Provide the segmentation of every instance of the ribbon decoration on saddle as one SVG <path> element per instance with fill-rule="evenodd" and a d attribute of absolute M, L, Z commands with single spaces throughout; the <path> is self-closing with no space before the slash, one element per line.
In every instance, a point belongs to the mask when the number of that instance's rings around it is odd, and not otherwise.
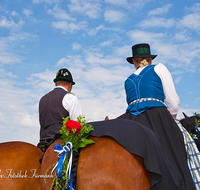
<path fill-rule="evenodd" d="M 163 103 L 165 105 L 163 101 L 155 98 L 142 98 L 140 99 L 139 99 L 132 101 L 129 105 L 135 104 L 146 101 L 155 101 Z"/>
<path fill-rule="evenodd" d="M 54 167 L 51 172 L 51 176 L 52 174 L 56 167 L 57 167 L 56 172 L 57 177 L 61 179 L 62 177 L 62 170 L 63 164 L 66 158 L 66 154 L 68 151 L 68 155 L 69 159 L 67 168 L 66 173 L 66 177 L 68 174 L 69 178 L 69 182 L 67 186 L 67 189 L 70 185 L 70 190 L 73 190 L 72 175 L 72 161 L 73 155 L 72 144 L 71 142 L 67 142 L 65 146 L 62 148 L 60 144 L 58 144 L 54 147 L 54 151 L 58 153 L 58 155 L 61 155 L 58 162 Z"/>

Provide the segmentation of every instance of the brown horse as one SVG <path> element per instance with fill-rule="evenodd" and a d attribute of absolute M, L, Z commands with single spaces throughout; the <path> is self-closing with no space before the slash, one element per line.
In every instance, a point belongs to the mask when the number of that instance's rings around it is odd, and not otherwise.
<path fill-rule="evenodd" d="M 33 145 L 25 142 L 12 141 L 14 142 L 10 142 L 0 143 L 0 189 L 3 190 L 36 190 L 40 190 L 40 179 L 39 181 L 40 165 L 39 160 L 43 154 L 43 153 L 40 149 Z"/>
<path fill-rule="evenodd" d="M 118 190 L 150 190 L 150 174 L 145 168 L 142 158 L 138 156 L 131 154 L 120 145 L 111 137 L 89 137 L 96 142 L 80 150 L 80 155 L 78 163 L 77 178 L 77 190 L 111 190 L 113 189 Z M 50 175 L 53 168 L 53 164 L 57 162 L 58 158 L 57 153 L 54 152 L 54 146 L 59 143 L 61 144 L 63 140 L 58 139 L 48 148 L 44 156 L 41 167 L 41 175 Z M 52 187 L 53 179 L 51 178 L 45 180 L 41 178 L 41 190 L 48 190 Z"/>

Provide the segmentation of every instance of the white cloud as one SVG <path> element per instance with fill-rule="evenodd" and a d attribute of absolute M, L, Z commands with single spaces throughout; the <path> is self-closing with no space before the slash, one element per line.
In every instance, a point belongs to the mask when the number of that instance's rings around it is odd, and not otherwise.
<path fill-rule="evenodd" d="M 162 15 L 168 13 L 169 10 L 172 6 L 172 4 L 168 4 L 162 7 L 160 7 L 150 11 L 148 14 L 149 16 Z"/>
<path fill-rule="evenodd" d="M 188 8 L 185 9 L 188 10 L 192 12 L 197 12 L 197 14 L 200 10 L 200 3 L 195 3 L 194 5 Z"/>
<path fill-rule="evenodd" d="M 90 18 L 98 18 L 99 14 L 100 16 L 101 9 L 101 5 L 99 0 L 70 0 L 71 4 L 68 5 L 69 8 L 71 12 L 75 12 L 87 15 Z"/>
<path fill-rule="evenodd" d="M 130 72 L 130 68 L 128 65 L 124 66 L 115 66 L 107 68 L 102 67 L 98 65 L 93 67 L 87 67 L 87 70 L 82 70 L 78 72 L 74 72 L 76 69 L 72 72 L 74 73 L 74 77 L 77 81 L 76 85 L 78 89 L 77 88 L 76 94 L 80 100 L 83 111 L 83 113 L 87 118 L 91 118 L 95 120 L 103 120 L 108 115 L 110 119 L 115 118 L 124 113 L 127 105 L 125 101 L 124 81 Z"/>
<path fill-rule="evenodd" d="M 104 41 L 100 43 L 100 46 L 105 47 L 103 46 L 108 46 L 112 45 L 112 40 L 106 40 L 108 41 Z"/>
<path fill-rule="evenodd" d="M 25 9 L 24 7 L 23 12 L 23 14 L 28 17 L 31 17 L 29 16 L 33 14 L 33 11 L 29 9 Z"/>
<path fill-rule="evenodd" d="M 37 94 L 41 94 L 48 91 L 49 90 L 51 90 L 54 86 L 53 79 L 55 78 L 56 74 L 57 71 L 53 71 L 55 72 L 48 70 L 50 69 L 47 69 L 43 72 L 39 73 L 35 73 L 30 76 L 27 80 L 27 84 L 32 86 L 32 90 L 37 92 Z"/>
<path fill-rule="evenodd" d="M 176 59 L 178 58 L 184 60 L 182 59 L 186 59 L 182 56 L 184 55 L 180 56 L 180 53 L 181 49 L 179 49 L 179 46 L 174 44 L 172 44 L 169 42 L 170 43 L 157 42 L 156 45 L 157 54 L 160 56 L 162 56 L 163 60 L 165 60 L 167 63 L 167 60 L 172 59 L 176 57 Z M 174 64 L 170 61 L 168 64 L 176 66 L 178 66 Z"/>
<path fill-rule="evenodd" d="M 0 64 L 5 66 L 15 64 L 22 63 L 22 60 L 25 58 L 24 55 L 28 50 L 27 51 L 26 41 L 30 45 L 33 40 L 34 42 L 38 40 L 38 36 L 25 32 L 10 32 L 10 34 L 6 37 L 1 37 L 0 40 Z M 19 52 L 23 52 L 23 55 L 19 53 Z"/>
<path fill-rule="evenodd" d="M 5 41 L 6 39 L 7 43 L 14 43 L 12 44 L 13 46 L 15 41 L 16 42 L 19 44 L 20 42 L 23 43 L 21 42 L 34 41 L 38 41 L 39 37 L 36 35 L 31 33 L 25 32 L 14 32 L 10 33 L 11 34 L 7 37 L 6 37 Z"/>
<path fill-rule="evenodd" d="M 21 125 L 29 127 L 35 127 L 39 126 L 38 114 L 36 113 L 31 114 L 26 111 L 27 112 L 19 112 L 15 115 L 15 119 L 17 122 L 18 123 Z"/>
<path fill-rule="evenodd" d="M 57 66 L 61 66 L 65 64 L 69 64 L 70 62 L 70 60 L 66 58 L 62 58 L 57 62 Z"/>
<path fill-rule="evenodd" d="M 130 31 L 127 33 L 130 38 L 135 41 L 141 43 L 143 42 L 150 43 L 150 44 L 158 40 L 163 38 L 164 36 L 165 38 L 165 34 L 161 33 L 154 33 L 148 32 L 137 30 L 132 30 L 134 31 Z"/>
<path fill-rule="evenodd" d="M 62 58 L 56 63 L 58 67 L 59 66 L 66 66 L 67 68 L 72 67 L 73 69 L 73 66 L 78 68 L 82 68 L 86 67 L 84 63 L 83 58 L 81 56 L 77 55 L 78 56 L 69 56 Z"/>
<path fill-rule="evenodd" d="M 181 76 L 177 77 L 174 81 L 176 85 L 177 84 L 182 80 L 182 77 Z"/>
<path fill-rule="evenodd" d="M 0 68 L 0 78 L 3 79 L 7 77 L 8 78 L 14 79 L 19 78 L 15 75 L 14 75 L 9 71 L 3 70 L 5 69 Z"/>
<path fill-rule="evenodd" d="M 152 1 L 153 0 L 129 0 L 127 7 L 129 9 L 134 12 L 137 12 L 141 10 L 145 5 L 146 4 Z"/>
<path fill-rule="evenodd" d="M 57 3 L 61 1 L 62 0 L 33 0 L 33 3 L 49 3 L 47 4 Z"/>
<path fill-rule="evenodd" d="M 189 28 L 189 29 L 194 30 L 200 31 L 200 14 L 198 13 L 194 13 L 192 14 L 186 15 L 183 19 L 179 21 L 179 25 L 178 26 Z"/>
<path fill-rule="evenodd" d="M 79 30 L 85 29 L 85 28 L 87 24 L 87 23 L 83 21 L 84 22 L 80 22 L 77 24 L 73 23 L 69 23 L 66 21 L 60 21 L 58 22 L 52 22 L 52 25 L 54 28 L 62 30 L 63 33 L 67 33 L 68 32 L 73 33 Z"/>
<path fill-rule="evenodd" d="M 11 32 L 9 36 L 5 37 L 2 37 L 0 40 L 0 63 L 5 64 L 13 64 L 20 63 L 24 56 L 21 55 L 16 53 L 18 51 L 23 51 L 25 54 L 26 48 L 25 43 L 28 42 L 30 46 L 30 42 L 34 41 L 34 42 L 38 40 L 38 36 L 25 32 Z"/>
<path fill-rule="evenodd" d="M 54 6 L 53 9 L 52 11 L 52 9 L 48 9 L 47 13 L 50 14 L 52 14 L 56 19 L 65 20 L 75 21 L 76 19 L 77 18 L 73 18 L 68 14 L 67 14 L 65 10 L 62 10 L 59 6 L 58 8 L 58 4 Z"/>
<path fill-rule="evenodd" d="M 115 50 L 113 51 L 115 51 L 117 55 L 125 57 L 130 57 L 132 53 L 130 52 L 132 52 L 131 47 L 131 46 L 126 45 L 124 46 L 123 46 L 119 48 L 115 48 Z"/>
<path fill-rule="evenodd" d="M 88 33 L 90 36 L 95 36 L 99 30 L 104 29 L 104 27 L 105 26 L 101 25 L 95 28 L 90 30 Z"/>
<path fill-rule="evenodd" d="M 110 65 L 114 64 L 115 65 L 123 63 L 123 60 L 121 58 L 110 56 L 104 56 L 103 54 L 99 53 L 92 52 L 88 52 L 86 55 L 86 59 L 85 57 L 87 63 L 90 63 L 92 65 L 96 65 L 100 64 L 107 65 L 112 64 Z"/>
<path fill-rule="evenodd" d="M 0 53 L 0 63 L 3 64 L 7 64 L 20 63 L 21 59 L 15 55 L 11 54 L 12 53 L 2 52 L 4 53 Z"/>
<path fill-rule="evenodd" d="M 83 113 L 86 117 L 87 119 L 91 119 L 95 121 L 104 120 L 107 115 L 110 119 L 113 119 L 119 116 L 124 113 L 125 113 L 126 107 L 127 105 L 125 101 L 125 92 L 122 90 L 120 85 L 119 87 L 115 93 L 108 87 L 104 87 L 104 88 L 103 92 L 99 92 L 99 94 L 94 97 L 90 97 L 90 96 L 85 98 L 81 98 L 80 101 L 82 107 Z"/>
<path fill-rule="evenodd" d="M 174 26 L 175 26 L 176 23 L 174 19 L 168 19 L 156 17 L 154 17 L 144 20 L 142 20 L 138 25 L 145 28 L 158 27 L 170 28 Z"/>
<path fill-rule="evenodd" d="M 129 66 L 124 67 L 120 66 L 115 66 L 109 69 L 97 66 L 98 67 L 92 67 L 92 68 L 87 70 L 87 72 L 85 72 L 84 81 L 87 81 L 87 83 L 93 86 L 96 86 L 96 88 L 100 88 L 99 91 L 103 90 L 104 87 L 107 86 L 117 85 L 121 80 L 123 84 L 123 82 L 127 76 L 126 74 L 129 68 L 127 67 Z"/>
<path fill-rule="evenodd" d="M 162 62 L 164 61 L 169 65 L 170 65 L 174 68 L 183 67 L 184 64 L 186 68 L 190 64 L 191 64 L 192 60 L 200 58 L 200 46 L 198 43 L 190 42 L 183 43 L 179 44 L 173 43 L 174 38 L 170 41 L 166 42 L 163 40 L 158 41 L 153 44 L 153 47 L 156 48 L 156 51 L 159 56 L 160 59 L 161 57 Z M 196 64 L 192 64 L 193 65 L 189 66 L 188 71 L 193 66 Z"/>
<path fill-rule="evenodd" d="M 1 52 L 5 51 L 8 47 L 8 45 L 5 39 L 0 39 L 0 52 Z"/>
<path fill-rule="evenodd" d="M 190 41 L 191 38 L 189 33 L 188 32 L 188 31 L 183 30 L 181 31 L 176 33 L 174 37 L 176 40 L 186 42 L 186 41 Z"/>
<path fill-rule="evenodd" d="M 13 20 L 9 21 L 8 21 L 6 17 L 2 16 L 0 20 L 0 27 L 13 28 L 17 28 L 23 25 L 25 22 L 21 20 L 17 23 L 16 24 Z"/>
<path fill-rule="evenodd" d="M 106 3 L 109 3 L 115 5 L 123 6 L 127 6 L 128 4 L 126 0 L 105 0 Z"/>
<path fill-rule="evenodd" d="M 52 26 L 56 28 L 56 29 L 60 29 L 65 31 L 69 31 L 70 29 L 69 23 L 65 21 L 60 21 L 58 22 L 52 22 Z"/>
<path fill-rule="evenodd" d="M 72 44 L 72 49 L 74 50 L 78 50 L 82 48 L 81 44 L 75 43 Z"/>
<path fill-rule="evenodd" d="M 16 11 L 12 11 L 11 15 L 14 16 L 18 16 L 19 15 Z"/>
<path fill-rule="evenodd" d="M 20 140 L 24 139 L 23 141 L 31 142 L 31 143 L 35 144 L 38 142 L 39 134 L 38 110 L 38 103 L 40 95 L 38 90 L 29 89 L 25 89 L 25 86 L 22 88 L 19 87 L 19 82 L 15 81 L 17 77 L 10 72 L 4 69 L 0 69 L 1 76 L 0 91 L 1 95 L 1 99 L 0 106 L 2 110 L 0 114 L 1 115 L 0 119 L 1 127 L 1 141 L 14 140 Z"/>
<path fill-rule="evenodd" d="M 107 21 L 111 23 L 113 22 L 117 22 L 122 21 L 125 16 L 122 12 L 111 10 L 107 10 L 104 12 L 104 17 L 106 22 Z"/>

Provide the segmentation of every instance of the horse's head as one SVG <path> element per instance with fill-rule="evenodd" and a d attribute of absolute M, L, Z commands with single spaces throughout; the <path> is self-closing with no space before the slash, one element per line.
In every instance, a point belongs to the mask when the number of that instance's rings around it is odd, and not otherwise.
<path fill-rule="evenodd" d="M 195 127 L 196 125 L 196 121 L 199 121 L 200 119 L 200 115 L 195 113 L 195 115 L 190 117 L 188 117 L 183 111 L 183 114 L 185 118 L 180 120 L 181 123 L 185 129 L 189 132 L 190 132 L 194 134 L 198 134 L 200 137 L 200 133 L 199 135 L 198 132 Z"/>
<path fill-rule="evenodd" d="M 192 132 L 193 134 L 196 133 L 195 124 L 195 122 L 196 116 L 190 116 L 192 117 L 187 117 L 183 119 L 180 120 L 180 121 L 183 126 L 188 132 Z"/>
<path fill-rule="evenodd" d="M 193 133 L 191 134 L 195 134 L 195 136 L 193 138 L 196 144 L 199 151 L 200 151 L 200 132 L 199 130 L 200 128 L 198 128 L 197 127 L 198 124 L 198 127 L 200 127 L 199 123 L 200 121 L 200 115 L 195 113 L 195 115 L 190 117 L 188 117 L 184 112 L 183 114 L 185 118 L 180 120 L 180 121 L 183 126 L 187 131 Z"/>

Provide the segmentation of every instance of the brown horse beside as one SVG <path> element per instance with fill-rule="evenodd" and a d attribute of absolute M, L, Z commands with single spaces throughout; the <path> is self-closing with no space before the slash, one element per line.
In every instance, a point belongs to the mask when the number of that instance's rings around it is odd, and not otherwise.
<path fill-rule="evenodd" d="M 33 145 L 25 142 L 21 142 L 15 141 L 14 142 L 10 142 L 0 143 L 0 189 L 3 190 L 40 190 L 40 179 L 39 181 L 40 165 L 39 160 L 43 154 L 43 153 L 40 149 Z"/>
<path fill-rule="evenodd" d="M 77 176 L 77 189 L 80 190 L 119 190 L 150 190 L 150 174 L 145 168 L 142 158 L 138 156 L 131 154 L 114 140 L 113 138 L 109 137 L 89 137 L 96 142 L 93 144 L 89 145 L 86 147 L 81 149 L 80 154 L 78 165 Z M 53 164 L 58 161 L 58 156 L 56 152 L 54 152 L 54 146 L 59 143 L 61 144 L 62 140 L 58 139 L 48 148 L 44 156 L 41 167 L 41 175 L 50 175 L 53 168 Z M 49 190 L 51 187 L 54 179 L 50 178 L 45 180 L 41 178 L 41 190 Z"/>

